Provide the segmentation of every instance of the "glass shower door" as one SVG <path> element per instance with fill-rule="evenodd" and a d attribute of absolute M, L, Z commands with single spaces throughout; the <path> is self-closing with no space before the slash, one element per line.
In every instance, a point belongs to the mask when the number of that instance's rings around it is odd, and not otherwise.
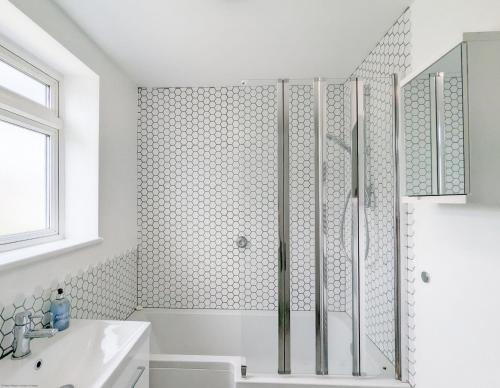
<path fill-rule="evenodd" d="M 352 318 L 352 294 L 351 229 L 351 123 L 351 105 L 353 97 L 350 80 L 329 80 L 322 83 L 321 90 L 323 98 L 322 119 L 324 127 L 323 148 L 324 152 L 323 175 L 324 188 L 323 205 L 323 225 L 325 240 L 326 264 L 326 272 L 325 281 L 327 285 L 328 325 L 328 374 L 351 375 L 353 366 L 351 349 L 353 341 Z"/>
<path fill-rule="evenodd" d="M 241 162 L 235 171 L 238 187 L 239 230 L 235 243 L 240 264 L 241 332 L 242 355 L 247 358 L 248 373 L 277 373 L 348 375 L 393 375 L 398 354 L 396 342 L 396 290 L 395 286 L 397 253 L 395 237 L 396 218 L 394 172 L 394 85 L 391 77 L 377 79 L 317 80 L 284 80 L 240 87 L 232 102 L 240 107 L 227 120 L 239 127 L 233 144 Z"/>
<path fill-rule="evenodd" d="M 324 155 L 317 156 L 321 181 L 316 182 L 317 189 L 322 189 L 321 208 L 322 218 L 319 224 L 322 228 L 323 250 L 326 260 L 323 269 L 323 281 L 329 286 L 326 294 L 328 310 L 328 336 L 327 345 L 329 374 L 378 375 L 394 376 L 398 354 L 396 336 L 398 332 L 396 289 L 398 261 L 396 224 L 398 211 L 395 172 L 395 94 L 393 77 L 351 79 L 344 82 L 320 82 L 319 98 L 322 103 L 320 120 L 324 128 L 320 132 L 319 148 Z M 316 245 L 319 237 L 316 233 Z"/>
<path fill-rule="evenodd" d="M 360 273 L 361 311 L 361 373 L 371 375 L 386 375 L 394 378 L 396 365 L 399 355 L 397 336 L 398 328 L 397 274 L 398 264 L 397 218 L 399 210 L 397 202 L 395 160 L 395 94 L 393 77 L 362 78 L 359 83 L 359 93 L 362 100 L 362 122 L 359 128 L 359 136 L 363 138 L 364 147 L 358 161 L 363 171 L 360 177 L 360 201 L 362 205 L 362 214 L 360 214 L 360 255 L 361 269 Z"/>
<path fill-rule="evenodd" d="M 291 370 L 293 374 L 315 374 L 315 234 L 315 119 L 314 88 L 312 79 L 288 81 L 285 92 L 287 96 L 287 117 L 289 125 L 289 203 L 290 267 L 290 330 L 291 344 L 290 348 Z"/>
<path fill-rule="evenodd" d="M 341 79 L 310 80 L 289 80 L 287 88 L 288 101 L 290 182 L 289 186 L 290 206 L 290 299 L 291 366 L 292 373 L 350 375 L 352 371 L 351 345 L 352 339 L 351 319 L 348 312 L 350 292 L 349 272 L 347 256 L 342 247 L 343 232 L 341 227 L 349 220 L 346 212 L 349 199 L 345 170 L 350 162 L 348 148 L 344 145 L 348 130 L 346 119 L 346 81 Z M 323 155 L 318 155 L 319 146 Z"/>
<path fill-rule="evenodd" d="M 233 89 L 237 92 L 229 102 L 239 107 L 228 120 L 237 128 L 237 135 L 232 146 L 238 153 L 239 167 L 234 171 L 238 195 L 236 204 L 239 217 L 239 228 L 234 243 L 241 269 L 236 275 L 239 279 L 242 309 L 240 313 L 241 325 L 241 344 L 242 354 L 246 359 L 248 374 L 265 373 L 276 373 L 278 369 L 278 268 L 279 226 L 277 213 L 279 197 L 278 156 L 279 141 L 278 126 L 278 90 L 276 81 L 258 80 Z"/>

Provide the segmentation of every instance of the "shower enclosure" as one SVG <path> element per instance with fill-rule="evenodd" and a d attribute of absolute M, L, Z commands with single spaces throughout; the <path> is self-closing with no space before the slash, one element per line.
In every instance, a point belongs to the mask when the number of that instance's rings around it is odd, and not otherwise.
<path fill-rule="evenodd" d="M 244 356 L 248 375 L 267 374 L 369 376 L 401 377 L 401 309 L 397 164 L 397 114 L 396 77 L 371 78 L 362 75 L 347 79 L 272 80 L 246 81 L 240 86 L 187 88 L 139 88 L 138 162 L 138 213 L 139 235 L 138 276 L 138 303 L 152 322 L 157 341 L 152 341 L 152 352 L 175 355 Z"/>
<path fill-rule="evenodd" d="M 389 377 L 400 377 L 400 364 L 399 217 L 396 162 L 397 143 L 396 76 L 375 78 L 283 80 L 266 84 L 262 81 L 244 81 L 245 129 L 250 137 L 262 114 L 262 105 L 258 98 L 262 87 L 276 92 L 276 128 L 270 123 L 263 141 L 276 147 L 276 175 L 267 176 L 271 182 L 276 178 L 277 186 L 257 184 L 254 180 L 261 175 L 252 173 L 252 167 L 244 176 L 246 191 L 251 195 L 244 201 L 252 207 L 258 203 L 252 196 L 268 195 L 273 188 L 277 197 L 277 222 L 274 236 L 267 236 L 276 247 L 276 255 L 267 259 L 276 261 L 277 287 L 275 317 L 258 328 L 242 324 L 243 343 L 265 338 L 276 343 L 277 347 L 262 346 L 262 353 L 249 358 L 266 359 L 281 374 L 383 375 Z M 244 277 L 258 283 L 262 275 L 261 259 L 243 249 Z M 266 149 L 266 144 L 247 138 L 257 149 L 243 158 L 256 157 L 259 148 Z M 247 304 L 251 304 L 258 286 L 250 286 Z M 271 339 L 263 333 L 276 330 L 277 338 Z M 256 234 L 248 237 L 250 242 L 258 238 Z M 269 191 L 254 191 L 257 186 Z M 254 369 L 249 361 L 248 370 L 258 372 Z M 260 162 L 248 160 L 247 166 Z"/>

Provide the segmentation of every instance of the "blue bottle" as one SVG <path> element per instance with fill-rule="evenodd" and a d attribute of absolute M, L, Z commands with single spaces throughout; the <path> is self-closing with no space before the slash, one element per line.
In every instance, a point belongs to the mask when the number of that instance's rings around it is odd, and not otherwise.
<path fill-rule="evenodd" d="M 50 309 L 51 314 L 52 312 L 53 323 L 53 327 L 57 330 L 62 331 L 68 328 L 70 323 L 70 303 L 67 298 L 65 298 L 62 288 L 59 288 L 57 297 L 52 303 Z"/>

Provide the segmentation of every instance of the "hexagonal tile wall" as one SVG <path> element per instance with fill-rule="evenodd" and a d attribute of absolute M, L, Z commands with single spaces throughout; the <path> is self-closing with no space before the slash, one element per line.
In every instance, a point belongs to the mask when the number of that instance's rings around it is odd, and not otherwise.
<path fill-rule="evenodd" d="M 444 110 L 445 144 L 444 150 L 445 168 L 445 189 L 447 194 L 463 194 L 465 189 L 464 158 L 464 135 L 462 78 L 454 76 L 445 76 L 444 83 L 444 95 L 443 106 Z"/>
<path fill-rule="evenodd" d="M 38 288 L 33 295 L 26 296 L 20 295 L 12 303 L 0 307 L 0 358 L 6 357 L 12 351 L 14 316 L 18 313 L 26 310 L 31 311 L 36 315 L 42 316 L 50 310 L 51 301 L 55 299 L 57 288 L 63 287 L 66 297 L 71 301 L 71 317 L 86 319 L 126 319 L 135 309 L 137 305 L 137 249 L 131 249 L 123 254 L 94 266 L 74 276 L 69 276 L 62 282 L 54 284 L 49 288 Z M 42 319 L 35 319 L 36 327 L 40 327 L 47 323 Z"/>
<path fill-rule="evenodd" d="M 275 259 L 277 243 L 277 145 L 276 92 L 274 86 L 253 87 L 159 89 L 139 89 L 139 191 L 140 263 L 139 267 L 140 303 L 151 307 L 195 308 L 276 309 L 277 288 Z M 237 248 L 236 240 L 239 236 L 244 236 L 250 241 L 246 249 Z M 169 240 L 159 239 L 160 235 L 168 235 Z"/>
<path fill-rule="evenodd" d="M 139 304 L 151 307 L 223 309 L 276 309 L 277 291 L 275 259 L 278 245 L 277 206 L 277 131 L 276 90 L 274 86 L 252 87 L 184 88 L 139 88 L 138 158 L 139 292 Z M 236 242 L 240 236 L 245 236 L 249 243 L 245 249 L 239 248 Z"/>
<path fill-rule="evenodd" d="M 313 95 L 313 86 L 309 85 L 289 85 L 289 165 L 290 239 L 290 291 L 291 309 L 295 311 L 301 310 L 306 311 L 314 310 L 315 302 L 315 253 L 315 185 L 314 134 Z"/>
<path fill-rule="evenodd" d="M 349 220 L 343 212 L 350 201 L 348 195 L 349 185 L 346 181 L 345 171 L 349 169 L 350 158 L 348 153 L 332 140 L 327 140 L 326 147 L 326 181 L 325 216 L 327 259 L 328 297 L 329 311 L 346 311 L 347 266 L 349 266 L 347 255 L 343 248 L 342 235 L 342 228 L 346 227 Z M 347 109 L 345 105 L 345 86 L 341 84 L 326 84 L 326 95 L 325 120 L 327 133 L 339 139 L 343 139 L 348 131 Z"/>
<path fill-rule="evenodd" d="M 415 356 L 415 343 L 416 339 L 415 326 L 415 286 L 416 264 L 415 256 L 413 252 L 414 240 L 414 209 L 412 205 L 407 205 L 405 210 L 402 211 L 402 224 L 405 228 L 405 233 L 402 233 L 402 246 L 403 244 L 402 256 L 405 260 L 406 264 L 407 290 L 407 303 L 408 325 L 408 331 L 407 335 L 408 347 L 406 354 L 408 369 L 407 368 L 409 385 L 413 387 L 416 385 Z"/>
<path fill-rule="evenodd" d="M 404 116 L 404 130 L 406 162 L 406 195 L 432 195 L 432 155 L 430 133 L 431 102 L 430 89 L 430 83 L 429 79 L 419 79 L 411 82 L 409 86 L 404 88 L 404 96 L 403 100 L 404 104 L 402 108 Z"/>
<path fill-rule="evenodd" d="M 138 156 L 139 294 L 139 304 L 150 307 L 273 310 L 277 309 L 277 251 L 278 245 L 277 188 L 277 111 L 275 86 L 251 87 L 181 88 L 139 88 Z M 311 84 L 290 86 L 290 136 L 291 278 L 292 310 L 314 310 L 314 142 Z M 345 259 L 340 252 L 339 231 L 331 233 L 333 239 L 329 246 L 330 288 L 330 310 L 345 311 Z M 333 131 L 341 131 L 343 123 L 342 85 L 330 85 L 328 92 L 328 122 Z M 329 210 L 330 226 L 338 226 L 343 202 L 336 193 L 344 183 L 336 178 L 344 168 L 337 159 L 331 159 L 330 198 L 337 205 Z M 245 236 L 249 242 L 245 249 L 238 248 L 236 242 L 239 236 Z M 332 158 L 343 158 L 341 150 L 331 151 Z"/>

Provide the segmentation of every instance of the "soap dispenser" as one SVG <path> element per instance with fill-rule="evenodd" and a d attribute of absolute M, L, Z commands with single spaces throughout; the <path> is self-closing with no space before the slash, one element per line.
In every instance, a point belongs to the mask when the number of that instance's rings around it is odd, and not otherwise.
<path fill-rule="evenodd" d="M 64 295 L 63 290 L 64 289 L 60 288 L 57 290 L 58 294 L 56 298 L 52 303 L 50 309 L 53 319 L 53 327 L 61 332 L 69 327 L 70 319 L 70 303 Z"/>

